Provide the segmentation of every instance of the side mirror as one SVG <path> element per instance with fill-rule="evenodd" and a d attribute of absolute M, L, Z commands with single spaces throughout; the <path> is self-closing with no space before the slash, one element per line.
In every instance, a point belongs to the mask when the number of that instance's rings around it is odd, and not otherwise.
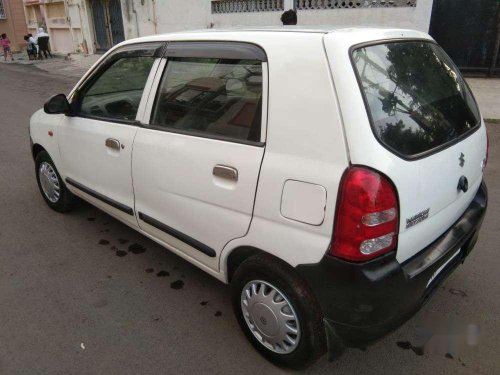
<path fill-rule="evenodd" d="M 63 94 L 57 94 L 49 99 L 45 104 L 44 109 L 45 113 L 50 114 L 64 114 L 68 115 L 71 114 L 71 107 L 65 95 Z"/>

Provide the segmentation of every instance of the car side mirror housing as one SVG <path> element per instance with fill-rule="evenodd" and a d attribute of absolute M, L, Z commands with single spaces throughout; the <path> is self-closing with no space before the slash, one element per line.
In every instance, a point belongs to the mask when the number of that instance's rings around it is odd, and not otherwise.
<path fill-rule="evenodd" d="M 72 111 L 71 107 L 65 95 L 63 94 L 58 94 L 53 96 L 45 103 L 44 108 L 45 113 L 50 114 L 60 114 L 71 115 Z"/>

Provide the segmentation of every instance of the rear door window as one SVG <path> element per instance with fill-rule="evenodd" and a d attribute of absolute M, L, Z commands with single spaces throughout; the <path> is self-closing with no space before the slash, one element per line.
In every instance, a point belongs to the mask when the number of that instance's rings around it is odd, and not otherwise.
<path fill-rule="evenodd" d="M 479 126 L 480 122 L 479 111 L 471 93 L 460 73 L 451 60 L 438 45 L 430 42 L 414 41 L 410 42 L 393 42 L 357 48 L 353 52 L 353 59 L 365 100 L 375 135 L 383 145 L 402 157 L 413 158 L 423 156 L 462 138 Z"/>
<path fill-rule="evenodd" d="M 182 57 L 174 57 L 169 59 L 155 102 L 151 120 L 151 124 L 155 127 L 171 131 L 185 132 L 189 134 L 208 137 L 222 137 L 230 140 L 259 142 L 261 137 L 262 85 L 262 61 L 245 59 L 200 58 Z"/>

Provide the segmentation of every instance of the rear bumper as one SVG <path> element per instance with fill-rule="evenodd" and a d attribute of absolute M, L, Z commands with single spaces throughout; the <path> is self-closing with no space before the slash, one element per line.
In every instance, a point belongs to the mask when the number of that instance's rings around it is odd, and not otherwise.
<path fill-rule="evenodd" d="M 401 325 L 419 309 L 437 287 L 468 255 L 474 246 L 487 208 L 487 190 L 483 181 L 473 201 L 458 221 L 435 241 L 412 258 L 401 264 L 396 259 L 394 252 L 371 261 L 363 263 L 351 263 L 327 255 L 317 264 L 298 265 L 297 269 L 314 291 L 321 305 L 325 319 L 325 325 L 329 342 L 341 342 L 343 346 L 363 347 Z"/>

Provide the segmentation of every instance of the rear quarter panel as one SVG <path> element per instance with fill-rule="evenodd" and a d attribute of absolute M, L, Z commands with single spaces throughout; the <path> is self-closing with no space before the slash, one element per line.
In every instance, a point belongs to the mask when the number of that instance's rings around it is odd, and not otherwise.
<path fill-rule="evenodd" d="M 268 120 L 266 146 L 258 184 L 253 217 L 247 236 L 228 242 L 221 256 L 221 271 L 226 272 L 226 260 L 231 251 L 240 246 L 253 246 L 274 255 L 292 265 L 319 262 L 327 250 L 332 234 L 337 192 L 342 173 L 349 165 L 339 110 L 323 45 L 323 33 L 261 33 L 256 33 L 252 40 L 264 48 L 268 56 L 269 82 Z M 285 218 L 280 209 L 284 185 L 287 180 L 301 181 L 322 186 L 326 189 L 326 202 L 323 222 L 316 226 Z M 307 204 L 308 197 L 302 197 L 303 203 Z"/>

